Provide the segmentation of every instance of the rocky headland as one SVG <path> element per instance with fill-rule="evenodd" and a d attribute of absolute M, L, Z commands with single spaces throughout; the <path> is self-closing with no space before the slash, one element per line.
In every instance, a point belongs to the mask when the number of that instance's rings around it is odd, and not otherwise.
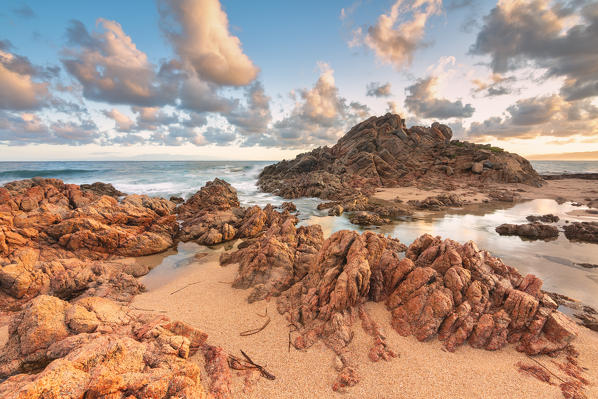
<path fill-rule="evenodd" d="M 404 119 L 394 113 L 378 117 L 372 117 L 356 125 L 332 147 L 320 147 L 310 152 L 298 155 L 294 160 L 287 160 L 265 167 L 259 177 L 258 185 L 264 191 L 276 194 L 285 198 L 314 197 L 334 201 L 329 207 L 340 205 L 344 211 L 362 211 L 405 215 L 415 209 L 438 209 L 463 205 L 466 201 L 462 198 L 447 197 L 452 191 L 466 189 L 485 193 L 496 200 L 503 200 L 506 194 L 492 193 L 494 183 L 523 184 L 536 187 L 541 186 L 544 181 L 527 160 L 520 156 L 495 147 L 452 140 L 452 130 L 447 126 L 436 122 L 429 127 L 415 126 L 407 128 Z M 396 200 L 404 200 L 405 204 L 381 204 L 373 199 L 373 195 L 380 188 L 410 187 L 421 190 L 439 189 L 446 192 L 441 195 L 410 202 L 398 196 Z M 515 192 L 507 196 L 512 202 Z"/>

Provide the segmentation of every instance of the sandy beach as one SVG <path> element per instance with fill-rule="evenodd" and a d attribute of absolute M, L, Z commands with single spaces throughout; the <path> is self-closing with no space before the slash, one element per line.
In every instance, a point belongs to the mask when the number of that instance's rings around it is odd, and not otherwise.
<path fill-rule="evenodd" d="M 221 346 L 230 354 L 239 355 L 241 349 L 277 377 L 272 382 L 255 374 L 250 377 L 249 389 L 245 388 L 245 374 L 238 372 L 233 381 L 234 397 L 247 398 L 313 398 L 316 391 L 317 397 L 370 398 L 558 398 L 563 396 L 558 386 L 545 383 L 518 371 L 516 363 L 535 364 L 528 356 L 515 350 L 511 345 L 499 351 L 493 352 L 462 346 L 454 353 L 448 353 L 436 339 L 426 342 L 419 342 L 413 337 L 402 337 L 391 328 L 389 314 L 382 303 L 367 302 L 366 308 L 372 317 L 385 331 L 388 345 L 400 355 L 389 361 L 371 362 L 366 355 L 372 340 L 356 321 L 354 327 L 355 337 L 346 350 L 359 367 L 360 382 L 343 394 L 333 392 L 331 386 L 336 375 L 334 368 L 334 353 L 320 342 L 305 351 L 289 350 L 287 321 L 276 310 L 275 301 L 259 301 L 250 305 L 246 300 L 248 291 L 231 288 L 230 284 L 236 273 L 237 265 L 221 267 L 218 262 L 218 252 L 180 268 L 160 287 L 136 296 L 131 307 L 153 311 L 188 323 L 207 333 L 209 344 Z M 584 375 L 591 384 L 585 388 L 588 398 L 598 397 L 598 334 L 580 327 L 580 334 L 574 345 L 580 353 L 579 364 L 587 369 Z M 565 376 L 552 361 L 562 361 L 561 355 L 555 359 L 546 356 L 534 357 L 558 376 Z M 264 330 L 252 336 L 242 337 L 239 332 L 263 326 L 265 310 L 272 321 Z M 192 360 L 202 365 L 202 355 L 195 355 Z"/>

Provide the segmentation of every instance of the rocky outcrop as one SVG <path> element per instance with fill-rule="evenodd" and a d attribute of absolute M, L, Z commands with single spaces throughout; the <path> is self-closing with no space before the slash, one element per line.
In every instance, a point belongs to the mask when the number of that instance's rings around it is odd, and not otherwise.
<path fill-rule="evenodd" d="M 465 203 L 461 197 L 455 194 L 440 194 L 440 195 L 429 197 L 423 200 L 412 200 L 408 203 L 413 206 L 417 209 L 424 210 L 432 210 L 436 211 L 451 207 L 462 207 Z"/>
<path fill-rule="evenodd" d="M 8 399 L 18 399 L 49 397 L 55 398 L 112 397 L 116 398 L 135 397 L 166 397 L 209 398 L 202 384 L 199 367 L 186 359 L 205 346 L 206 334 L 182 322 L 172 322 L 163 316 L 137 315 L 128 313 L 117 304 L 107 299 L 91 297 L 71 304 L 54 297 L 41 295 L 31 301 L 11 322 L 9 341 L 0 351 L 0 379 L 8 378 L 0 384 L 0 397 Z"/>
<path fill-rule="evenodd" d="M 515 224 L 502 224 L 495 229 L 498 234 L 503 235 L 515 235 L 531 239 L 549 239 L 558 237 L 558 227 L 535 222 L 533 223 L 523 224 L 519 225 Z"/>
<path fill-rule="evenodd" d="M 598 243 L 598 222 L 574 222 L 564 226 L 565 235 L 569 240 L 573 240 L 594 243 Z"/>
<path fill-rule="evenodd" d="M 17 308 L 23 302 L 40 294 L 50 294 L 65 298 L 76 296 L 89 289 L 93 289 L 96 295 L 105 295 L 114 299 L 125 300 L 141 290 L 143 286 L 132 277 L 144 272 L 135 269 L 134 265 L 123 263 L 120 258 L 147 255 L 161 252 L 173 246 L 178 229 L 176 216 L 172 214 L 175 204 L 164 199 L 135 195 L 126 196 L 120 201 L 111 196 L 99 194 L 97 190 L 110 191 L 111 186 L 98 183 L 88 190 L 56 179 L 35 178 L 8 183 L 0 189 L 0 309 Z"/>
<path fill-rule="evenodd" d="M 182 222 L 179 238 L 183 241 L 188 241 L 192 240 L 202 245 L 213 245 L 239 238 L 253 238 L 260 234 L 281 218 L 289 217 L 289 205 L 286 206 L 282 213 L 277 211 L 269 204 L 263 209 L 257 206 L 246 208 L 240 206 L 236 191 L 229 183 L 217 178 L 209 182 L 183 204 L 177 208 L 177 212 Z"/>
<path fill-rule="evenodd" d="M 84 191 L 90 191 L 98 195 L 103 195 L 110 196 L 116 198 L 127 195 L 121 192 L 115 188 L 112 184 L 100 182 L 96 182 L 92 184 L 84 184 L 80 185 L 80 189 Z"/>
<path fill-rule="evenodd" d="M 362 195 L 356 195 L 341 201 L 332 201 L 320 203 L 317 207 L 318 210 L 328 209 L 328 216 L 339 216 L 346 212 L 350 212 L 355 213 L 348 218 L 353 224 L 370 225 L 380 225 L 389 223 L 393 220 L 412 215 L 413 211 L 411 207 L 404 204 L 378 200 Z"/>
<path fill-rule="evenodd" d="M 352 214 L 349 218 L 352 223 L 357 225 L 366 226 L 378 226 L 390 223 L 390 219 L 380 217 L 380 216 L 374 213 L 363 211 L 359 211 L 361 212 L 356 212 Z"/>
<path fill-rule="evenodd" d="M 560 220 L 558 216 L 551 214 L 548 214 L 544 215 L 530 215 L 525 218 L 530 222 L 535 222 L 552 223 L 556 223 Z"/>
<path fill-rule="evenodd" d="M 436 123 L 429 127 L 414 126 L 406 129 L 405 121 L 398 115 L 387 114 L 380 117 L 372 117 L 356 125 L 332 147 L 320 147 L 308 153 L 300 154 L 293 160 L 287 160 L 268 166 L 261 172 L 258 183 L 261 189 L 287 198 L 314 197 L 339 201 L 354 197 L 358 194 L 367 195 L 372 194 L 375 188 L 416 185 L 447 187 L 456 181 L 478 183 L 500 182 L 507 183 L 522 183 L 538 186 L 543 181 L 526 159 L 498 148 L 451 140 L 452 132 L 448 126 Z"/>
<path fill-rule="evenodd" d="M 368 300 L 385 302 L 392 316 L 392 325 L 400 335 L 412 335 L 423 341 L 437 336 L 451 352 L 464 343 L 490 350 L 500 349 L 509 342 L 517 345 L 518 350 L 531 354 L 555 352 L 567 346 L 576 335 L 575 323 L 556 310 L 557 304 L 541 291 L 542 281 L 532 275 L 522 276 L 514 269 L 469 242 L 464 245 L 424 234 L 406 249 L 406 258 L 400 258 L 398 253 L 406 248 L 397 241 L 371 232 L 338 231 L 320 244 L 321 237 L 311 243 L 309 257 L 293 257 L 292 248 L 296 248 L 297 238 L 293 238 L 293 229 L 270 230 L 269 241 L 285 242 L 284 261 L 279 261 L 287 272 L 281 274 L 277 266 L 269 276 L 268 268 L 275 256 L 270 255 L 249 262 L 244 260 L 251 254 L 272 253 L 263 249 L 265 238 L 252 242 L 232 255 L 223 255 L 225 262 L 238 261 L 241 265 L 237 281 L 242 281 L 241 287 L 266 286 L 262 290 L 279 297 L 277 302 L 278 310 L 287 316 L 293 325 L 300 326 L 300 334 L 293 343 L 299 348 L 308 347 L 322 337 L 332 348 L 343 348 L 351 334 L 346 330 L 354 319 L 357 307 Z M 279 275 L 285 275 L 284 284 L 276 285 Z M 306 273 L 292 273 L 293 270 L 306 270 Z"/>

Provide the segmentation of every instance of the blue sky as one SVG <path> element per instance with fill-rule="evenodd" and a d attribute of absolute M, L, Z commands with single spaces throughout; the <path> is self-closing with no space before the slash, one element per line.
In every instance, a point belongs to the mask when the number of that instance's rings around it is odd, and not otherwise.
<path fill-rule="evenodd" d="M 523 154 L 598 151 L 598 68 L 598 51 L 595 46 L 598 23 L 598 6 L 595 1 L 510 0 L 492 1 L 444 0 L 258 2 L 215 0 L 106 1 L 6 1 L 0 5 L 0 152 L 4 160 L 79 159 L 280 159 L 319 145 L 331 145 L 354 124 L 371 115 L 398 112 L 407 119 L 407 125 L 428 124 L 437 120 L 452 126 L 455 137 L 494 144 Z"/>

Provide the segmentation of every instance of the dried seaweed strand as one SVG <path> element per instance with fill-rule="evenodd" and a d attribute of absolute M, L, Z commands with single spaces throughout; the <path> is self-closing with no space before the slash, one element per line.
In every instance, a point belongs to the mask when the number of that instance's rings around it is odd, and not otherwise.
<path fill-rule="evenodd" d="M 564 383 L 566 381 L 564 380 L 553 372 L 543 364 L 529 355 L 526 356 L 535 362 L 546 370 L 552 375 L 559 380 Z"/>
<path fill-rule="evenodd" d="M 271 320 L 269 316 L 266 321 L 263 325 L 262 327 L 249 330 L 241 332 L 240 335 L 241 336 L 248 336 L 256 334 L 260 332 L 266 328 L 270 322 Z"/>
<path fill-rule="evenodd" d="M 172 295 L 183 290 L 188 287 L 199 283 L 202 281 L 195 281 L 197 282 L 193 282 L 186 285 L 181 288 L 178 289 L 170 293 L 170 295 Z"/>

